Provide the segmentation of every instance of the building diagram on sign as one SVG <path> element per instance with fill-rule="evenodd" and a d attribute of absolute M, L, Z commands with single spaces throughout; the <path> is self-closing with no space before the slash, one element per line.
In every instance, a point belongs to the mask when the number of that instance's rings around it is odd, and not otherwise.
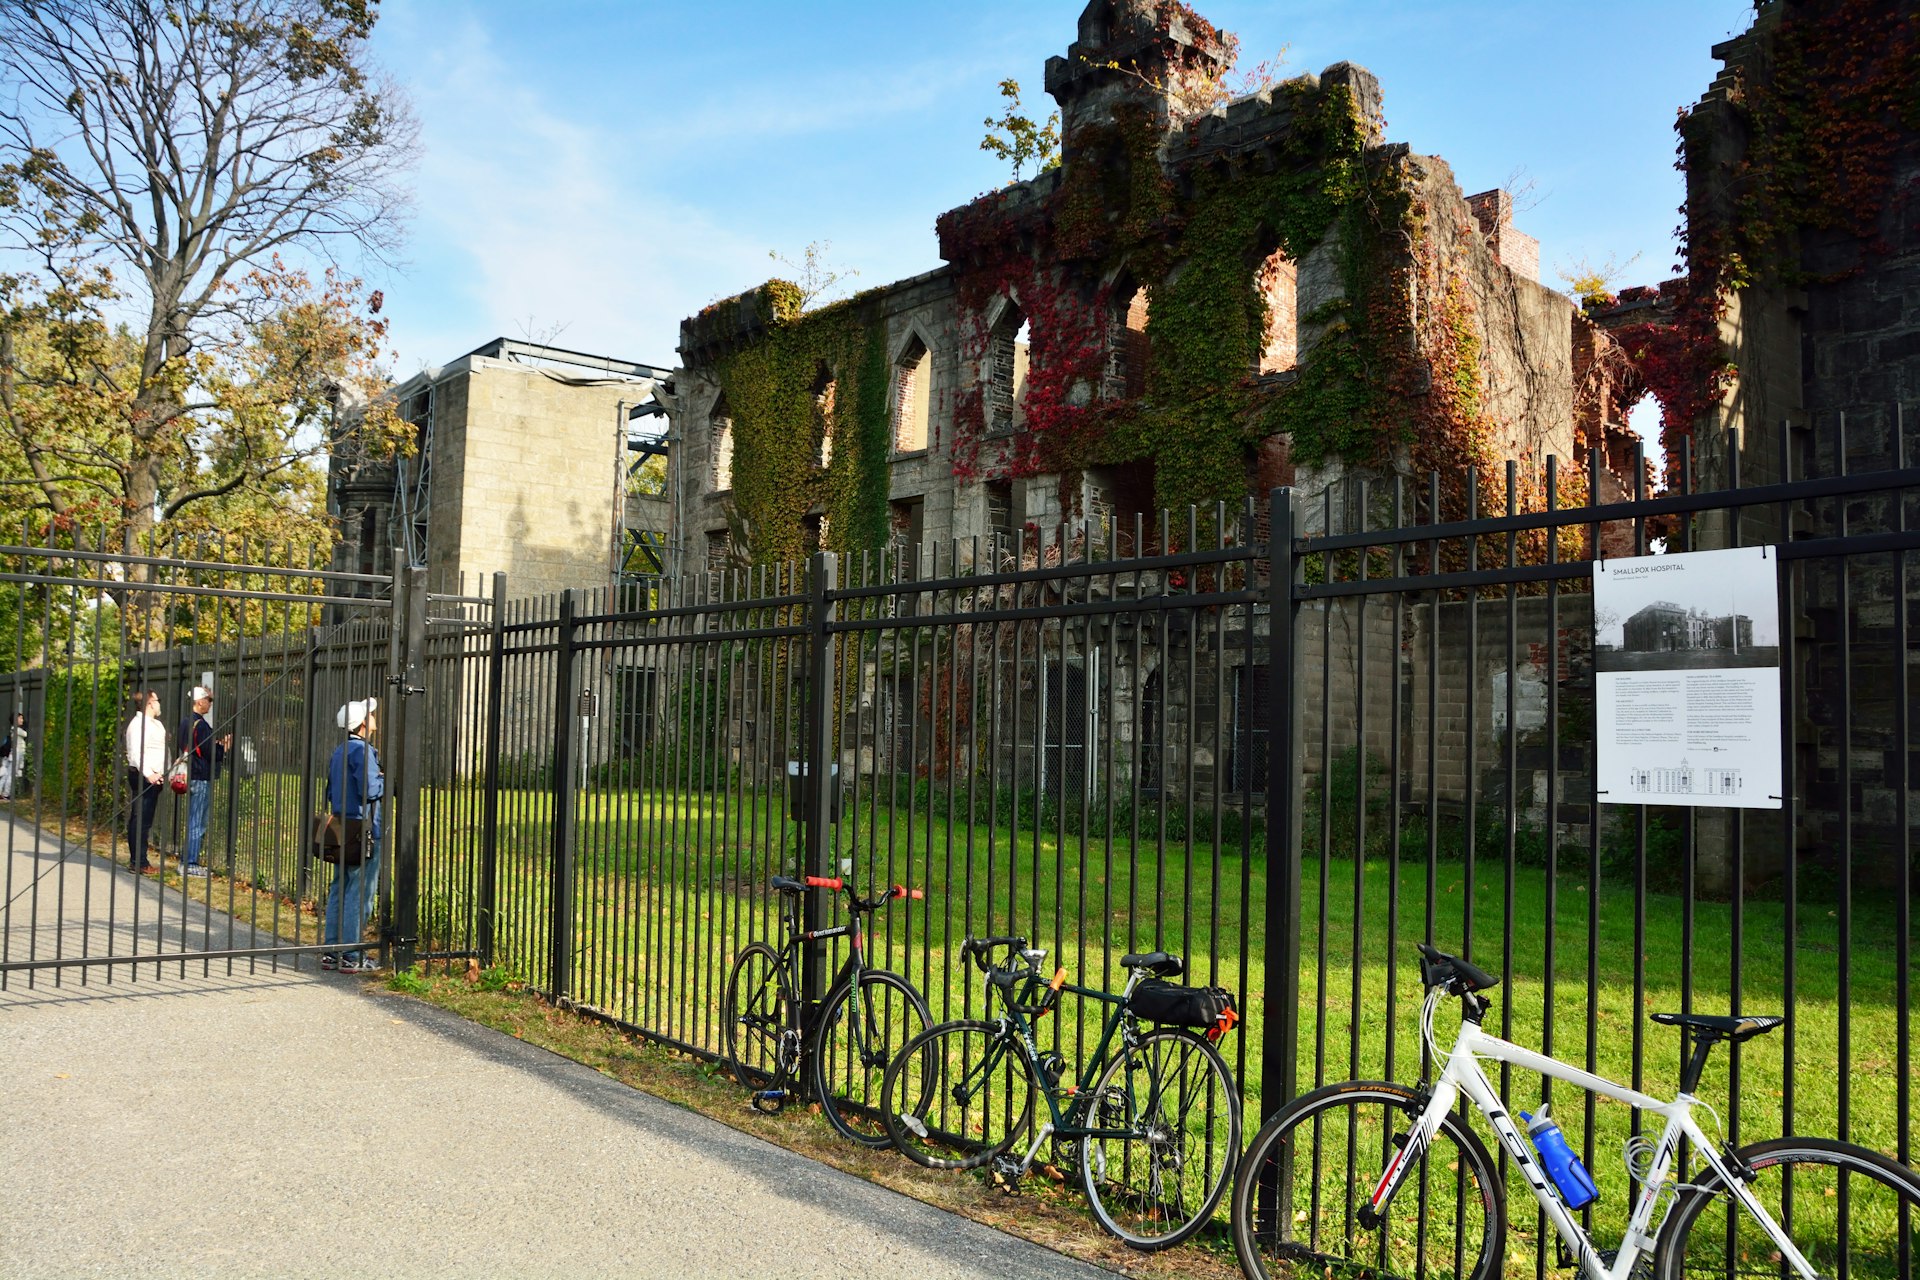
<path fill-rule="evenodd" d="M 1628 777 L 1631 791 L 1647 796 L 1707 798 L 1736 798 L 1741 794 L 1742 772 L 1738 767 L 1695 767 L 1683 758 L 1676 767 L 1645 767 L 1633 769 Z"/>

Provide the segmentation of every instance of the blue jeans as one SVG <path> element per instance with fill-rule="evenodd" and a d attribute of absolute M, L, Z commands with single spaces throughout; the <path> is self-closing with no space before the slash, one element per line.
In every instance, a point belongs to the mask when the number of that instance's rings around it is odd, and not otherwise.
<path fill-rule="evenodd" d="M 181 861 L 183 867 L 197 864 L 208 824 L 211 804 L 211 784 L 209 780 L 193 779 L 189 785 L 189 797 L 186 838 Z"/>
<path fill-rule="evenodd" d="M 369 860 L 356 865 L 343 864 L 338 866 L 329 890 L 324 920 L 322 944 L 354 943 L 354 948 L 337 953 L 342 960 L 359 961 L 362 953 L 357 944 L 361 941 L 364 928 L 366 904 L 372 896 L 367 893 L 367 870 L 375 865 Z"/>

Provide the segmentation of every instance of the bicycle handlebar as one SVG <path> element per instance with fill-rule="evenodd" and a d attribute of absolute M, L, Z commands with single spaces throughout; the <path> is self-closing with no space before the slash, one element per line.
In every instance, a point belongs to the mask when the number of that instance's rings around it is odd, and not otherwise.
<path fill-rule="evenodd" d="M 1028 942 L 1025 938 L 1014 936 L 995 936 L 982 938 L 969 938 L 963 942 L 960 952 L 962 957 L 972 959 L 983 974 L 990 969 L 988 958 L 992 951 L 1004 947 L 1025 951 Z"/>
<path fill-rule="evenodd" d="M 769 883 L 777 890 L 796 894 L 805 889 L 823 889 L 846 893 L 855 911 L 869 912 L 877 910 L 895 899 L 902 898 L 925 900 L 925 890 L 899 885 L 888 886 L 873 899 L 861 899 L 842 877 L 808 875 L 798 880 L 783 876 L 774 876 Z"/>

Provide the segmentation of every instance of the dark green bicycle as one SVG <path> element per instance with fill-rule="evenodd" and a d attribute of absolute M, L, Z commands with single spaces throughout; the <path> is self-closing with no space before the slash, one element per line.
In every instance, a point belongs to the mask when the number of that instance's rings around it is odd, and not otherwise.
<path fill-rule="evenodd" d="M 1062 968 L 1048 982 L 1038 966 L 1046 954 L 1016 937 L 968 939 L 960 951 L 986 974 L 997 1018 L 941 1023 L 908 1042 L 888 1069 L 882 1088 L 882 1116 L 892 1144 L 924 1167 L 951 1170 L 991 1165 L 1003 1187 L 1016 1186 L 1048 1139 L 1069 1143 L 1084 1191 L 1101 1225 L 1137 1250 L 1159 1250 L 1185 1241 L 1210 1218 L 1232 1180 L 1241 1137 L 1241 1104 L 1231 1071 L 1212 1043 L 1238 1020 L 1227 993 L 1164 982 L 1184 970 L 1182 959 L 1159 952 L 1121 958 L 1131 977 L 1119 994 L 1069 983 Z M 1064 1084 L 1065 1060 L 1038 1047 L 1034 1025 L 1056 1009 L 1063 992 L 1107 1005 L 1099 1043 L 1076 1074 L 1088 1087 Z M 1035 1094 L 1045 1101 L 1047 1118 L 1036 1123 Z"/>

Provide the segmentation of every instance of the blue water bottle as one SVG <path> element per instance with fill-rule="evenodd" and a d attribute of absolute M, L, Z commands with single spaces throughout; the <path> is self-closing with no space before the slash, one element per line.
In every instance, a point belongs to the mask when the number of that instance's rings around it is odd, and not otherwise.
<path fill-rule="evenodd" d="M 1539 1154 L 1542 1166 L 1560 1192 L 1567 1206 L 1573 1210 L 1582 1209 L 1597 1199 L 1597 1188 L 1588 1170 L 1570 1147 L 1562 1130 L 1550 1116 L 1548 1105 L 1543 1104 L 1536 1118 L 1525 1112 L 1520 1113 L 1521 1119 L 1527 1123 L 1529 1135 Z"/>

